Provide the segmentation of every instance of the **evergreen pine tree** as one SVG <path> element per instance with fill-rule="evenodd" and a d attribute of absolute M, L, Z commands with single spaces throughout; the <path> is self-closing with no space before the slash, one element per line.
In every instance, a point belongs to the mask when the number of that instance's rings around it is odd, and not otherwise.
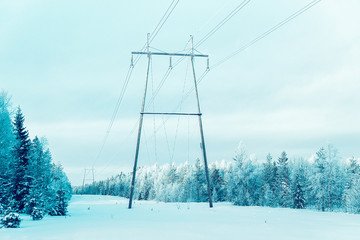
<path fill-rule="evenodd" d="M 270 153 L 268 153 L 268 155 L 266 157 L 266 161 L 263 165 L 262 177 L 263 179 L 264 184 L 266 184 L 270 185 L 272 180 L 272 157 Z"/>
<path fill-rule="evenodd" d="M 211 191 L 214 197 L 213 199 L 215 202 L 224 201 L 226 197 L 225 182 L 223 178 L 220 173 L 220 170 L 216 168 L 216 166 L 215 165 L 211 172 L 210 176 L 212 189 Z"/>
<path fill-rule="evenodd" d="M 21 111 L 20 106 L 16 111 L 13 122 L 11 122 L 9 106 L 9 99 L 6 94 L 0 92 L 0 214 L 4 214 L 4 209 L 11 209 L 16 212 L 31 214 L 37 219 L 40 219 L 41 213 L 54 212 L 61 215 L 66 213 L 66 209 L 67 203 L 71 196 L 71 187 L 69 182 L 61 167 L 51 164 L 51 155 L 49 149 L 46 149 L 44 143 L 40 141 L 37 137 L 31 142 L 29 138 L 29 134 L 24 125 L 24 117 Z"/>
<path fill-rule="evenodd" d="M 234 158 L 236 166 L 234 169 L 234 176 L 235 188 L 234 195 L 235 193 L 234 200 L 234 205 L 247 206 L 255 205 L 259 204 L 259 191 L 260 187 L 259 178 L 260 180 L 259 174 L 260 175 L 257 171 L 257 167 L 252 160 L 247 157 L 246 153 L 242 149 Z"/>
<path fill-rule="evenodd" d="M 179 201 L 182 202 L 187 202 L 191 201 L 191 189 L 192 183 L 191 166 L 187 163 L 189 162 L 184 162 L 186 163 L 178 167 L 179 171 L 179 177 L 180 175 L 179 182 Z"/>
<path fill-rule="evenodd" d="M 263 206 L 273 206 L 272 200 L 274 199 L 273 192 L 272 190 L 275 179 L 273 177 L 273 172 L 272 157 L 270 153 L 266 156 L 266 161 L 263 165 L 262 174 L 262 179 L 263 183 L 262 188 L 262 199 L 261 201 Z"/>
<path fill-rule="evenodd" d="M 200 164 L 200 159 L 196 159 L 194 167 L 193 175 L 194 183 L 194 187 L 195 193 L 191 195 L 195 198 L 196 203 L 197 202 L 200 202 L 207 201 L 207 186 L 205 174 L 204 170 L 203 165 Z"/>
<path fill-rule="evenodd" d="M 226 171 L 224 175 L 224 179 L 227 184 L 226 190 L 226 200 L 230 202 L 234 202 L 237 191 L 237 185 L 236 181 L 237 179 L 237 175 L 235 169 L 234 164 L 230 164 Z"/>
<path fill-rule="evenodd" d="M 270 187 L 272 194 L 268 195 L 270 196 L 270 202 L 272 207 L 276 207 L 280 206 L 280 195 L 281 183 L 280 181 L 278 167 L 275 161 L 274 161 L 272 165 L 272 171 L 271 178 Z"/>
<path fill-rule="evenodd" d="M 280 206 L 285 207 L 290 207 L 291 205 L 291 200 L 292 198 L 290 185 L 291 187 L 290 177 L 289 164 L 286 152 L 284 151 L 283 151 L 277 162 L 278 166 L 279 182 L 279 194 Z"/>
<path fill-rule="evenodd" d="M 315 171 L 313 176 L 311 177 L 313 178 L 312 183 L 313 190 L 316 202 L 316 205 L 319 210 L 325 211 L 326 205 L 326 181 L 325 177 L 327 164 L 327 159 L 326 152 L 324 148 L 322 148 L 316 153 L 316 157 L 314 161 L 314 167 Z"/>
<path fill-rule="evenodd" d="M 27 212 L 33 213 L 33 208 L 36 208 L 40 211 L 46 210 L 48 203 L 52 198 L 51 196 L 56 192 L 49 188 L 49 186 L 53 180 L 51 174 L 51 154 L 49 150 L 50 149 L 46 149 L 46 141 L 44 138 L 40 141 L 39 137 L 35 137 L 31 143 L 30 158 L 29 164 L 28 171 L 29 176 L 33 179 L 32 188 L 30 192 L 30 202 L 27 207 Z"/>
<path fill-rule="evenodd" d="M 12 147 L 14 143 L 14 135 L 13 131 L 12 124 L 9 112 L 10 103 L 6 93 L 2 92 L 0 95 L 0 207 L 5 209 L 9 207 L 13 197 L 11 193 L 12 185 L 11 179 L 13 175 L 13 167 L 14 163 L 12 153 Z"/>
<path fill-rule="evenodd" d="M 305 198 L 305 194 L 303 189 L 302 180 L 304 179 L 302 179 L 304 175 L 303 174 L 303 169 L 299 169 L 297 173 L 295 174 L 293 196 L 293 200 L 294 202 L 293 207 L 297 209 L 301 209 L 305 208 L 305 202 L 306 204 Z"/>
<path fill-rule="evenodd" d="M 12 192 L 14 197 L 15 203 L 14 209 L 23 212 L 29 197 L 32 180 L 28 174 L 29 156 L 31 143 L 29 138 L 29 134 L 24 125 L 24 117 L 20 108 L 19 107 L 15 116 L 15 119 L 13 123 L 14 127 L 14 133 L 16 140 L 14 148 L 15 168 L 13 179 L 13 187 Z"/>
<path fill-rule="evenodd" d="M 61 165 L 53 165 L 52 168 L 52 177 L 53 181 L 52 181 L 50 186 L 49 186 L 55 194 L 53 194 L 47 205 L 48 213 L 53 216 L 61 216 L 66 215 L 68 203 L 71 197 L 72 191 L 72 189 L 69 181 L 63 170 Z"/>
<path fill-rule="evenodd" d="M 354 213 L 360 213 L 360 165 L 357 160 L 353 157 L 348 161 L 350 162 L 348 167 L 347 168 L 347 172 L 348 178 L 345 191 L 344 192 L 344 207 L 347 212 Z"/>
<path fill-rule="evenodd" d="M 329 144 L 327 152 L 325 148 L 321 148 L 316 154 L 314 162 L 314 172 L 312 176 L 312 188 L 316 206 L 319 210 L 324 211 L 326 210 L 331 211 L 335 208 L 339 208 L 341 204 L 343 192 L 346 184 L 344 180 L 343 174 L 340 173 L 340 169 L 338 165 L 338 161 L 336 153 L 337 151 Z"/>

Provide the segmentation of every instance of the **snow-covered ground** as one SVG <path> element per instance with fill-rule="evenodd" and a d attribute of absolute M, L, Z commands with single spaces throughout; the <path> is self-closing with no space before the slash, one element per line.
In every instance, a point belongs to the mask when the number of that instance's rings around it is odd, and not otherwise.
<path fill-rule="evenodd" d="M 22 216 L 23 220 L 19 229 L 0 229 L 0 240 L 20 240 L 24 239 L 35 240 L 42 239 L 50 240 L 54 239 L 69 240 L 102 240 L 121 239 L 126 240 L 149 239 L 214 239 L 218 240 L 222 239 L 304 239 L 308 240 L 337 239 L 356 240 L 360 239 L 360 215 L 354 215 L 342 213 L 325 213 L 306 210 L 280 209 L 257 207 L 242 207 L 234 206 L 228 203 L 216 203 L 214 208 L 210 209 L 206 203 L 158 203 L 151 201 L 136 201 L 132 210 L 127 209 L 127 199 L 108 196 L 73 196 L 69 209 L 70 216 L 64 217 L 46 217 L 40 221 L 32 221 L 28 216 Z"/>

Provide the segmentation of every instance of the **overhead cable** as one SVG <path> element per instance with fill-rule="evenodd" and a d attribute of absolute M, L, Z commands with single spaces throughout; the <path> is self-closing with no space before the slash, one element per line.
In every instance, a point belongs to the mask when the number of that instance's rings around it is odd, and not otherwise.
<path fill-rule="evenodd" d="M 100 157 L 108 138 L 110 132 L 116 117 L 123 98 L 129 82 L 134 66 L 136 65 L 140 58 L 139 54 L 135 59 L 131 61 L 131 64 L 126 76 L 125 79 L 124 83 L 119 96 L 113 113 L 109 124 L 104 137 L 99 151 L 94 161 L 92 166 L 94 167 L 95 164 Z M 150 35 L 149 43 L 151 43 L 155 38 L 157 34 L 158 34 L 169 17 L 174 10 L 177 5 L 179 1 L 180 0 L 173 0 L 170 5 L 165 12 L 153 31 Z M 142 50 L 146 48 L 146 43 L 142 48 Z"/>
<path fill-rule="evenodd" d="M 195 44 L 194 48 L 198 48 L 201 45 L 209 38 L 214 34 L 226 23 L 234 16 L 252 0 L 245 0 L 242 2 L 232 11 L 221 21 L 211 30 L 198 42 Z"/>
<path fill-rule="evenodd" d="M 92 167 L 94 167 L 95 164 L 100 157 L 101 155 L 108 138 L 112 127 L 115 120 L 120 106 L 129 82 L 131 75 L 133 71 L 133 66 L 130 66 L 130 67 L 127 73 L 124 83 L 117 101 L 115 107 L 114 111 L 112 115 L 108 126 L 104 137 L 99 151 L 93 163 Z"/>
<path fill-rule="evenodd" d="M 257 37 L 240 48 L 226 57 L 211 66 L 211 70 L 217 67 L 227 61 L 231 58 L 248 48 L 254 44 L 267 36 L 281 27 L 287 23 L 303 13 L 314 6 L 322 0 L 314 0 L 302 8 L 291 15 L 268 30 Z"/>
<path fill-rule="evenodd" d="M 204 73 L 198 78 L 197 83 L 198 84 L 202 83 L 201 82 L 211 69 L 213 69 L 217 67 L 230 59 L 239 53 L 243 51 L 260 40 L 264 38 L 276 30 L 295 18 L 314 6 L 320 2 L 322 0 L 314 0 L 282 21 L 271 28 L 248 43 L 246 44 L 242 47 L 225 58 L 216 63 L 210 67 L 210 69 L 206 69 Z M 185 99 L 190 95 L 193 90 L 194 92 L 194 87 L 191 87 L 186 93 L 184 97 L 177 106 L 174 110 L 175 111 L 180 108 L 182 104 Z M 169 118 L 164 121 L 166 122 Z"/>

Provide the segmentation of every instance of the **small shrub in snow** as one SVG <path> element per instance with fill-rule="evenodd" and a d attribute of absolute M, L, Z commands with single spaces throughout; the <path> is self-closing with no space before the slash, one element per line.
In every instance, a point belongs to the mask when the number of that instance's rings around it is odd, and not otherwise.
<path fill-rule="evenodd" d="M 31 198 L 25 205 L 25 213 L 31 215 L 32 215 L 33 210 L 37 205 L 38 207 L 37 200 L 35 198 Z"/>
<path fill-rule="evenodd" d="M 42 211 L 39 209 L 35 207 L 34 207 L 31 213 L 31 215 L 34 221 L 35 220 L 41 220 L 44 216 L 43 211 Z"/>
<path fill-rule="evenodd" d="M 1 219 L 1 224 L 6 228 L 18 228 L 20 225 L 21 220 L 19 214 L 11 211 L 11 209 L 9 210 L 7 210 L 5 214 Z"/>
<path fill-rule="evenodd" d="M 60 190 L 58 191 L 57 192 L 56 201 L 56 205 L 49 211 L 49 215 L 54 216 L 66 216 L 67 212 L 68 201 L 65 195 L 65 191 L 61 190 Z"/>

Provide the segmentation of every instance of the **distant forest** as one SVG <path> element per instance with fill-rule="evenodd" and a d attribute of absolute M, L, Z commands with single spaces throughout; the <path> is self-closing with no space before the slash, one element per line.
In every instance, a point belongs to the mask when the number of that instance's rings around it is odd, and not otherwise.
<path fill-rule="evenodd" d="M 44 214 L 57 215 L 66 215 L 68 202 L 71 196 L 72 189 L 68 179 L 63 170 L 61 165 L 52 163 L 52 157 L 46 139 L 36 137 L 31 140 L 28 131 L 24 125 L 25 119 L 20 107 L 12 108 L 10 100 L 6 93 L 0 91 L 0 216 L 3 216 L 2 223 L 7 227 L 17 227 L 13 225 L 19 213 L 23 213 L 32 215 L 34 220 L 41 219 Z M 13 222 L 9 221 L 10 216 L 14 218 Z"/>
<path fill-rule="evenodd" d="M 319 150 L 311 161 L 300 159 L 289 160 L 285 151 L 275 159 L 269 153 L 264 163 L 260 163 L 256 159 L 252 159 L 241 149 L 231 162 L 212 163 L 209 168 L 213 201 L 218 202 L 228 201 L 240 206 L 259 206 L 278 207 L 302 209 L 307 208 L 322 211 L 342 211 L 352 213 L 360 213 L 360 170 L 359 159 L 352 158 L 344 160 L 339 158 L 336 149 L 330 145 Z M 193 165 L 187 163 L 178 165 L 170 164 L 161 166 L 155 165 L 151 167 L 140 167 L 137 172 L 134 199 L 143 200 L 152 200 L 168 202 L 204 202 L 208 200 L 207 188 L 204 167 L 198 158 Z M 131 173 L 122 173 L 111 178 L 75 189 L 76 193 L 83 194 L 96 194 L 129 197 L 131 177 Z"/>

